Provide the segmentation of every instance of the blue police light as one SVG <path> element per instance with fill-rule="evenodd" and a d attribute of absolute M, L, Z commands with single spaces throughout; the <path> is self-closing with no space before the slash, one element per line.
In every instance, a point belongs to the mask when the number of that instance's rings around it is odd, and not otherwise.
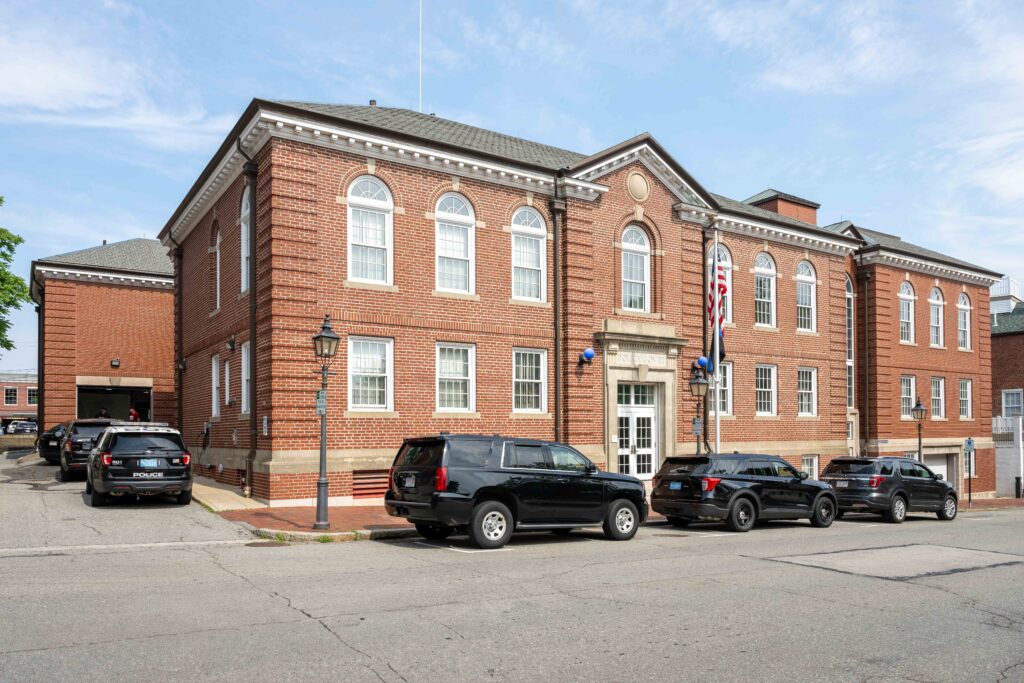
<path fill-rule="evenodd" d="M 596 355 L 594 349 L 588 346 L 579 356 L 578 361 L 578 365 L 581 366 L 585 364 L 589 365 L 592 364 L 593 359 Z"/>

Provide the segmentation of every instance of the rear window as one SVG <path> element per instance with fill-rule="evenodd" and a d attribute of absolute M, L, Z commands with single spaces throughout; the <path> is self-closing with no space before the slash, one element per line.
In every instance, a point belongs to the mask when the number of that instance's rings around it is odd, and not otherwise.
<path fill-rule="evenodd" d="M 435 441 L 429 441 L 405 443 L 400 450 L 394 462 L 394 467 L 408 466 L 441 467 L 445 443 L 442 439 Z"/>
<path fill-rule="evenodd" d="M 743 461 L 738 459 L 716 459 L 710 463 L 703 473 L 708 475 L 725 474 L 735 474 Z"/>
<path fill-rule="evenodd" d="M 83 436 L 93 438 L 97 437 L 106 429 L 107 425 L 93 425 L 75 425 L 72 431 L 73 435 Z"/>
<path fill-rule="evenodd" d="M 669 473 L 685 475 L 694 473 L 695 469 L 708 463 L 708 459 L 704 458 L 680 458 L 672 457 L 666 459 L 661 469 L 661 473 Z"/>
<path fill-rule="evenodd" d="M 892 468 L 890 463 L 881 463 L 877 461 L 866 461 L 834 460 L 827 466 L 823 472 L 823 476 L 836 475 L 868 475 L 878 473 L 879 465 L 883 469 L 882 474 L 892 474 Z"/>
<path fill-rule="evenodd" d="M 179 436 L 175 434 L 147 434 L 123 433 L 114 435 L 110 450 L 114 454 L 121 453 L 136 452 L 149 450 L 184 451 L 184 446 Z"/>
<path fill-rule="evenodd" d="M 449 441 L 447 466 L 452 467 L 484 467 L 491 450 L 491 440 L 463 440 Z"/>

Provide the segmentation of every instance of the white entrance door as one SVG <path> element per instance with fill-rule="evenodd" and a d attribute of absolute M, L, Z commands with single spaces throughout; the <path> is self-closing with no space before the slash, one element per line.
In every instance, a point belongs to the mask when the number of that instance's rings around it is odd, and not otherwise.
<path fill-rule="evenodd" d="M 657 417 L 654 385 L 646 384 L 618 384 L 618 471 L 645 480 L 650 480 L 658 468 L 657 445 Z"/>

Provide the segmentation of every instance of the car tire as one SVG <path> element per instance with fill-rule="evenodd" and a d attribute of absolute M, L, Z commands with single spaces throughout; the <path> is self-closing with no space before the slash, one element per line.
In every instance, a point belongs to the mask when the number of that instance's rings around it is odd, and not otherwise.
<path fill-rule="evenodd" d="M 484 501 L 475 507 L 471 516 L 469 528 L 469 535 L 474 544 L 483 549 L 496 549 L 502 547 L 510 540 L 514 526 L 514 519 L 508 507 L 497 501 Z"/>
<path fill-rule="evenodd" d="M 956 499 L 953 495 L 949 495 L 945 498 L 942 509 L 936 512 L 938 519 L 945 521 L 952 521 L 956 517 L 958 510 L 958 504 Z"/>
<path fill-rule="evenodd" d="M 810 521 L 812 525 L 817 528 L 826 528 L 830 526 L 836 517 L 836 504 L 834 500 L 826 495 L 821 495 L 815 502 Z"/>
<path fill-rule="evenodd" d="M 730 530 L 736 532 L 748 532 L 755 524 L 757 519 L 755 503 L 749 498 L 744 496 L 735 500 L 730 509 L 727 518 L 727 525 Z"/>
<path fill-rule="evenodd" d="M 903 522 L 906 517 L 907 511 L 907 500 L 901 495 L 894 495 L 891 501 L 889 509 L 885 516 L 886 521 L 893 524 L 899 524 Z"/>
<path fill-rule="evenodd" d="M 90 507 L 101 507 L 106 505 L 107 501 L 107 494 L 99 492 L 94 488 L 91 488 L 91 490 L 88 494 L 88 499 Z"/>
<path fill-rule="evenodd" d="M 91 480 L 87 474 L 86 481 L 86 486 L 85 488 L 86 494 L 91 494 L 93 490 L 93 488 Z"/>
<path fill-rule="evenodd" d="M 66 470 L 62 461 L 56 474 L 56 480 L 59 482 L 65 482 L 70 481 L 70 471 Z"/>
<path fill-rule="evenodd" d="M 639 516 L 635 505 L 628 500 L 620 499 L 611 502 L 603 524 L 604 535 L 610 540 L 623 541 L 632 539 L 638 530 L 639 522 Z"/>
<path fill-rule="evenodd" d="M 432 523 L 422 522 L 416 522 L 415 527 L 418 533 L 425 538 L 431 540 L 443 540 L 449 537 L 454 531 L 453 527 L 446 526 Z"/>
<path fill-rule="evenodd" d="M 552 529 L 551 533 L 557 536 L 565 537 L 570 535 L 576 529 L 570 528 L 562 528 L 558 529 Z"/>
<path fill-rule="evenodd" d="M 180 505 L 187 505 L 192 502 L 192 491 L 191 490 L 187 491 L 183 491 L 177 495 L 176 502 Z"/>
<path fill-rule="evenodd" d="M 692 521 L 691 519 L 675 516 L 667 516 L 666 519 L 671 526 L 680 528 L 688 526 Z"/>

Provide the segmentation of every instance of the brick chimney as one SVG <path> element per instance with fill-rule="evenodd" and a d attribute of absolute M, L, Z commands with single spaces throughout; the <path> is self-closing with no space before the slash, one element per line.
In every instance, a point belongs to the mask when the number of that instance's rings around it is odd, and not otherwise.
<path fill-rule="evenodd" d="M 821 206 L 818 203 L 772 189 L 768 189 L 748 199 L 743 202 L 753 206 L 808 223 L 817 225 L 817 209 Z"/>

